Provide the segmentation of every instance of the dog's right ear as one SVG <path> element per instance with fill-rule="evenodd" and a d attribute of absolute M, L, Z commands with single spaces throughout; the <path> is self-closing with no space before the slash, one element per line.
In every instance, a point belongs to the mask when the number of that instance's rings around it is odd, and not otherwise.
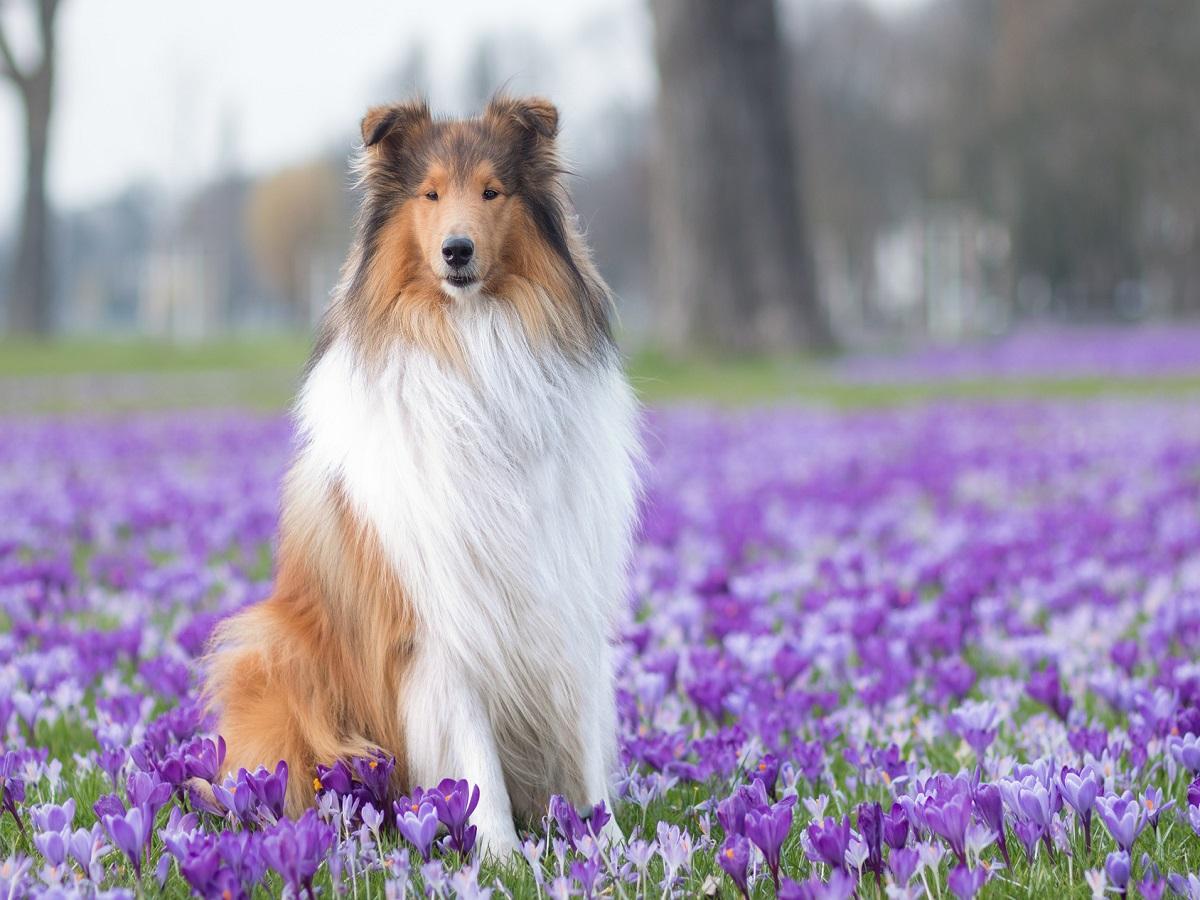
<path fill-rule="evenodd" d="M 363 145 L 367 148 L 375 148 L 389 145 L 402 146 L 406 139 L 432 121 L 431 114 L 427 103 L 423 99 L 402 103 L 371 107 L 363 119 L 361 125 Z"/>

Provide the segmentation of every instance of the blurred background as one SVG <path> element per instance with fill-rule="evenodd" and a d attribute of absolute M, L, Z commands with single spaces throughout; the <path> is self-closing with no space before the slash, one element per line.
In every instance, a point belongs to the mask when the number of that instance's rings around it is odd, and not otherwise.
<path fill-rule="evenodd" d="M 1195 0 L 585 0 L 571 2 L 458 0 L 452 17 L 437 3 L 152 2 L 148 0 L 0 0 L 0 376 L 0 404 L 37 407 L 58 402 L 62 374 L 184 368 L 211 374 L 186 388 L 250 402 L 286 395 L 349 244 L 356 199 L 347 167 L 367 105 L 420 93 L 442 114 L 471 115 L 497 87 L 548 95 L 560 106 L 573 193 L 602 271 L 620 297 L 623 344 L 651 384 L 667 384 L 684 369 L 718 393 L 801 390 L 814 379 L 861 385 L 934 374 L 984 382 L 1010 370 L 1037 376 L 1102 377 L 1124 367 L 1154 378 L 1200 368 L 1200 11 Z M 117 378 L 77 380 L 70 389 L 85 399 L 153 389 Z M 218 373 L 247 369 L 263 376 L 231 383 Z"/>

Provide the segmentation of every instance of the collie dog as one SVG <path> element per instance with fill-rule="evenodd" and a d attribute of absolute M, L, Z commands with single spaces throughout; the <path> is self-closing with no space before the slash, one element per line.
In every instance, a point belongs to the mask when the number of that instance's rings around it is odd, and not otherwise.
<path fill-rule="evenodd" d="M 478 119 L 434 120 L 424 102 L 370 108 L 362 123 L 362 204 L 355 243 L 309 363 L 295 407 L 299 446 L 284 484 L 275 586 L 269 598 L 225 620 L 214 634 L 206 666 L 206 693 L 228 747 L 227 770 L 288 762 L 287 811 L 294 816 L 314 801 L 314 766 L 380 750 L 396 757 L 396 790 L 462 777 L 479 786 L 482 799 L 473 817 L 482 845 L 501 854 L 518 846 L 514 820 L 537 821 L 555 793 L 581 808 L 609 798 L 607 777 L 615 763 L 616 723 L 611 639 L 623 598 L 636 502 L 637 405 L 622 371 L 610 328 L 611 294 L 590 260 L 562 183 L 556 108 L 544 99 L 496 97 Z"/>

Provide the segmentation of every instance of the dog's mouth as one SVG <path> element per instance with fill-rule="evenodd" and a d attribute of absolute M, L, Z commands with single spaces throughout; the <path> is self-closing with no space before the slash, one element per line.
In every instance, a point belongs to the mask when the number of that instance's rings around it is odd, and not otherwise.
<path fill-rule="evenodd" d="M 455 273 L 444 276 L 444 281 L 457 288 L 466 288 L 471 286 L 478 281 L 478 277 L 473 274 Z"/>

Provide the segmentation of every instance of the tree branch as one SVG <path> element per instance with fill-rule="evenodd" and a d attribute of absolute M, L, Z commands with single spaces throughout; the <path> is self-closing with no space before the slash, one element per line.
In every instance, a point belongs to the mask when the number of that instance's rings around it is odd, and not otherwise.
<path fill-rule="evenodd" d="M 18 65 L 12 52 L 2 20 L 0 23 L 0 74 L 9 78 L 24 92 L 27 82 L 27 76 Z"/>
<path fill-rule="evenodd" d="M 55 21 L 58 11 L 60 0 L 39 0 L 38 5 L 40 34 L 42 49 L 42 58 L 40 62 L 40 69 L 52 65 L 55 51 Z"/>
<path fill-rule="evenodd" d="M 54 20 L 57 13 L 60 0 L 39 0 L 38 6 L 40 23 L 43 34 L 47 33 L 52 29 Z"/>

